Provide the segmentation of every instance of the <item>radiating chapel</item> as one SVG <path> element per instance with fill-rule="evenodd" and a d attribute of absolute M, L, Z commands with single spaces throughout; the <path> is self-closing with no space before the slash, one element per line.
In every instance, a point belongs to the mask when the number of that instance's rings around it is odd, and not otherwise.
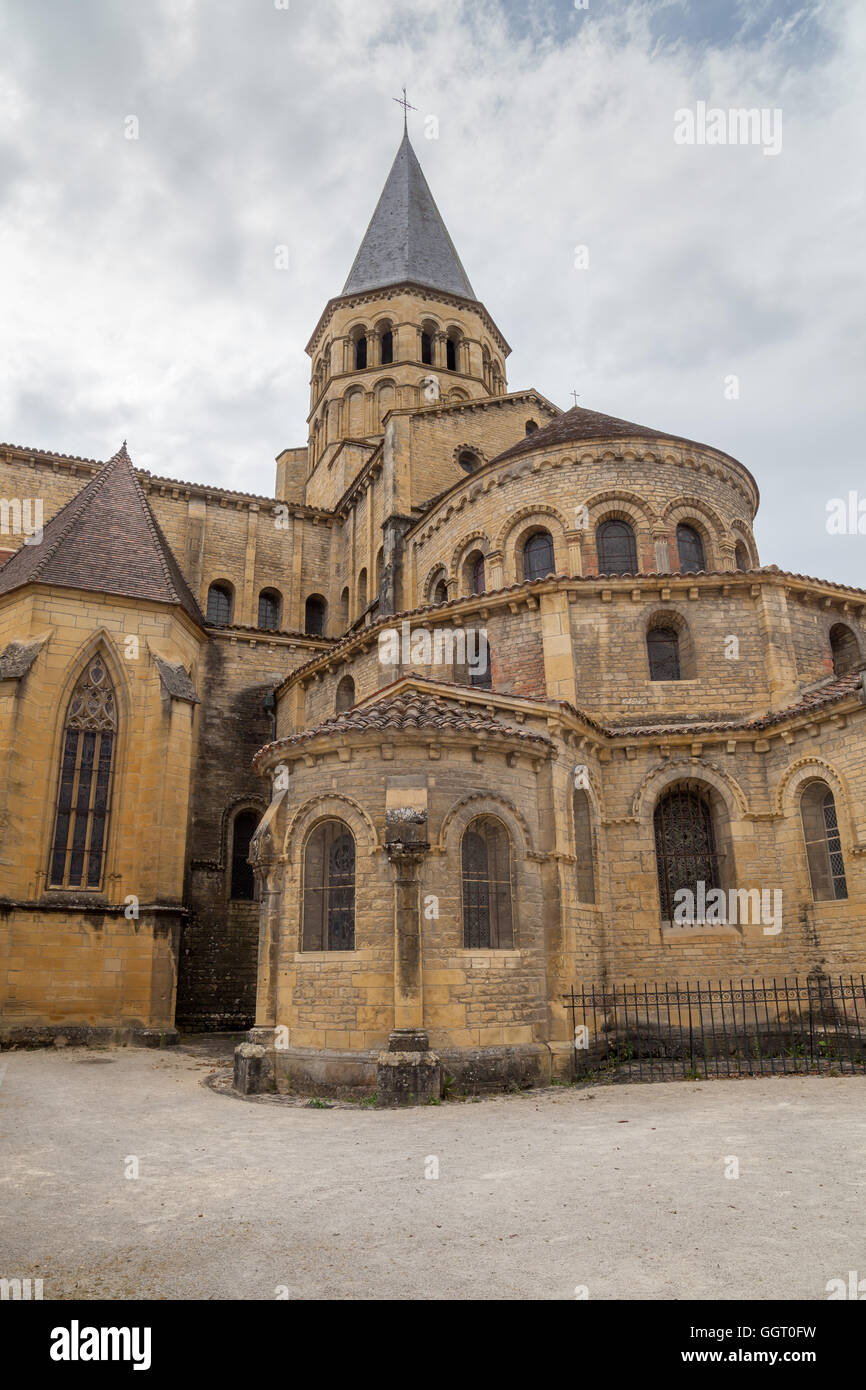
<path fill-rule="evenodd" d="M 5 1043 L 106 1038 L 169 1042 L 179 1030 L 247 1030 L 268 1052 L 277 1083 L 375 1084 L 375 1058 L 393 1036 L 423 1031 L 452 1075 L 490 1084 L 565 1074 L 572 1034 L 564 996 L 573 984 L 860 972 L 866 969 L 866 592 L 761 564 L 753 532 L 759 487 L 747 467 L 715 447 L 583 408 L 562 411 L 535 388 L 509 388 L 507 340 L 469 281 L 406 132 L 345 285 L 325 306 L 306 347 L 312 368 L 306 444 L 279 453 L 273 495 L 259 496 L 139 470 L 124 444 L 106 463 L 17 445 L 0 445 L 0 1032 Z M 684 890 L 743 908 L 680 914 Z M 171 472 L 202 477 L 207 460 L 171 458 Z M 765 890 L 783 894 L 771 921 L 757 909 Z"/>

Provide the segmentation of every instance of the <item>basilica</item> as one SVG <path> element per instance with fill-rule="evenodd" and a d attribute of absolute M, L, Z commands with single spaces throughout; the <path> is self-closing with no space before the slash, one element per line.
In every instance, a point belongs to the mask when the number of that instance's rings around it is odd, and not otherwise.
<path fill-rule="evenodd" d="M 258 496 L 138 470 L 124 443 L 104 462 L 17 445 L 0 445 L 0 1022 L 2 1045 L 108 1040 L 162 1045 L 185 1031 L 248 1031 L 276 1086 L 376 1087 L 376 1059 L 396 1038 L 424 1037 L 456 1079 L 531 1084 L 567 1074 L 573 1029 L 564 998 L 575 983 L 801 976 L 866 970 L 866 591 L 761 564 L 753 532 L 759 485 L 744 464 L 706 443 L 581 407 L 562 411 L 537 389 L 508 386 L 509 344 L 473 290 L 406 132 L 344 287 L 326 302 L 306 348 L 311 365 L 306 443 L 279 452 L 272 496 Z M 37 501 L 46 519 L 38 536 L 13 525 Z M 711 896 L 738 910 L 710 912 Z"/>

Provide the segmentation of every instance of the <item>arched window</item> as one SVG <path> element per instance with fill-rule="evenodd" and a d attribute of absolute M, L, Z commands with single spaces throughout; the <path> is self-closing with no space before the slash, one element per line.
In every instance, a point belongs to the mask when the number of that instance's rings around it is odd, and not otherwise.
<path fill-rule="evenodd" d="M 446 369 L 452 372 L 457 372 L 458 346 L 457 341 L 455 337 L 449 336 L 446 341 Z"/>
<path fill-rule="evenodd" d="M 589 794 L 583 788 L 576 788 L 573 795 L 573 807 L 575 842 L 577 901 L 594 905 L 596 899 L 594 859 L 595 861 L 592 813 Z"/>
<path fill-rule="evenodd" d="M 49 873 L 49 887 L 98 889 L 102 885 L 109 824 L 114 747 L 117 733 L 117 718 L 115 694 L 102 657 L 97 654 L 89 660 L 72 693 L 66 715 Z"/>
<path fill-rule="evenodd" d="M 366 335 L 362 333 L 355 339 L 355 370 L 361 370 L 366 369 L 368 362 L 368 347 Z"/>
<path fill-rule="evenodd" d="M 341 820 L 327 820 L 316 827 L 307 841 L 304 858 L 302 950 L 307 951 L 322 951 L 355 950 L 355 840 L 349 827 Z"/>
<path fill-rule="evenodd" d="M 280 627 L 282 602 L 280 594 L 274 590 L 263 590 L 259 597 L 258 612 L 258 625 L 259 629 L 271 631 L 278 631 Z"/>
<path fill-rule="evenodd" d="M 860 662 L 860 648 L 856 637 L 851 628 L 844 624 L 839 623 L 832 626 L 829 633 L 830 644 L 833 660 L 833 668 L 836 675 L 841 676 L 856 668 Z"/>
<path fill-rule="evenodd" d="M 693 573 L 705 570 L 706 565 L 703 542 L 699 533 L 692 526 L 685 524 L 678 524 L 676 532 L 680 571 L 684 573 Z"/>
<path fill-rule="evenodd" d="M 426 331 L 422 331 L 421 338 L 421 358 L 422 364 L 429 365 L 433 365 L 433 338 L 430 332 Z"/>
<path fill-rule="evenodd" d="M 470 661 L 469 668 L 471 686 L 478 689 L 492 690 L 492 670 L 490 649 L 486 636 L 479 632 L 476 639 L 474 660 Z"/>
<path fill-rule="evenodd" d="M 351 709 L 355 703 L 355 684 L 353 678 L 347 675 L 342 678 L 337 686 L 335 712 L 339 714 Z"/>
<path fill-rule="evenodd" d="M 305 611 L 305 634 L 312 636 L 323 636 L 325 631 L 326 605 L 325 599 L 318 595 L 312 595 L 306 600 Z"/>
<path fill-rule="evenodd" d="M 539 427 L 537 421 L 530 419 L 525 422 L 525 434 L 528 436 L 536 432 Z"/>
<path fill-rule="evenodd" d="M 628 523 L 620 520 L 611 520 L 603 523 L 598 529 L 596 539 L 598 559 L 599 574 L 636 574 L 638 569 L 636 543 L 634 531 Z"/>
<path fill-rule="evenodd" d="M 388 327 L 381 335 L 381 361 L 382 365 L 389 365 L 393 363 L 394 359 L 394 342 L 393 331 Z"/>
<path fill-rule="evenodd" d="M 692 893 L 692 907 L 699 896 L 698 884 L 703 883 L 705 893 L 720 887 L 718 861 L 712 811 L 708 801 L 700 792 L 686 788 L 676 788 L 662 797 L 655 810 L 654 825 L 659 888 L 663 921 L 674 921 L 674 910 L 684 902 L 675 896 L 684 889 Z"/>
<path fill-rule="evenodd" d="M 555 563 L 553 539 L 549 532 L 543 530 L 535 532 L 525 543 L 523 551 L 523 574 L 525 580 L 532 580 L 545 577 L 555 572 Z"/>
<path fill-rule="evenodd" d="M 478 455 L 470 450 L 463 450 L 458 457 L 458 464 L 468 473 L 473 473 L 480 465 L 481 461 Z"/>
<path fill-rule="evenodd" d="M 510 837 L 504 825 L 493 817 L 478 817 L 465 830 L 462 841 L 462 871 L 464 946 L 468 949 L 510 949 L 513 945 L 513 925 L 511 851 Z"/>
<path fill-rule="evenodd" d="M 650 675 L 652 681 L 676 681 L 681 679 L 679 636 L 675 628 L 667 626 L 658 626 L 650 629 L 647 634 L 647 647 Z"/>
<path fill-rule="evenodd" d="M 824 781 L 814 781 L 807 786 L 802 795 L 800 807 L 813 899 L 817 901 L 847 899 L 848 894 L 844 861 L 833 792 Z"/>
<path fill-rule="evenodd" d="M 362 613 L 366 610 L 368 601 L 368 595 L 367 572 L 366 568 L 362 568 L 358 577 L 358 597 L 359 607 Z"/>
<path fill-rule="evenodd" d="M 735 548 L 735 561 L 737 569 L 742 572 L 747 572 L 750 568 L 750 558 L 747 548 L 743 542 L 737 542 Z"/>
<path fill-rule="evenodd" d="M 348 626 L 349 620 L 349 590 L 347 586 L 342 590 L 338 611 L 338 624 L 340 632 L 344 632 Z"/>
<path fill-rule="evenodd" d="M 440 604 L 448 601 L 448 590 L 447 577 L 444 571 L 442 571 L 434 576 L 430 589 L 430 602 L 433 604 Z"/>
<path fill-rule="evenodd" d="M 235 818 L 232 829 L 231 870 L 231 899 L 237 901 L 253 901 L 255 897 L 255 884 L 252 866 L 248 862 L 250 844 L 259 822 L 259 815 L 254 811 L 241 811 Z"/>
<path fill-rule="evenodd" d="M 481 552 L 475 551 L 466 559 L 465 570 L 468 590 L 470 594 L 479 595 L 485 592 L 486 575 L 485 570 L 485 557 Z"/>
<path fill-rule="evenodd" d="M 233 591 L 230 585 L 221 581 L 211 585 L 208 592 L 207 603 L 207 621 L 214 625 L 228 625 L 232 622 L 233 599 Z"/>

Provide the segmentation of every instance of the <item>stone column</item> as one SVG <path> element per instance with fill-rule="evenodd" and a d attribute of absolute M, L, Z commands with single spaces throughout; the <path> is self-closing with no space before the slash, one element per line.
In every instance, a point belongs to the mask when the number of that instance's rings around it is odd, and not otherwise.
<path fill-rule="evenodd" d="M 583 575 L 582 546 L 583 538 L 585 533 L 581 530 L 567 531 L 565 537 L 568 549 L 568 573 L 572 576 L 579 576 Z"/>
<path fill-rule="evenodd" d="M 504 587 L 503 568 L 503 551 L 489 551 L 485 558 L 486 586 L 491 592 Z"/>

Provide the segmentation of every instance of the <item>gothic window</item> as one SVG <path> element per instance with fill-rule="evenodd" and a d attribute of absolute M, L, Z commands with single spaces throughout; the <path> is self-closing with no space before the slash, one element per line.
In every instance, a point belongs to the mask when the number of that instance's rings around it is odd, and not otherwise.
<path fill-rule="evenodd" d="M 72 694 L 66 715 L 49 874 L 49 887 L 98 889 L 102 885 L 108 834 L 114 748 L 117 732 L 117 718 L 115 694 L 102 657 L 97 654 L 89 661 Z"/>
<path fill-rule="evenodd" d="M 353 678 L 347 675 L 341 679 L 337 688 L 335 713 L 339 714 L 351 709 L 355 703 L 355 684 Z"/>
<path fill-rule="evenodd" d="M 550 533 L 546 531 L 538 531 L 529 538 L 524 547 L 523 554 L 523 574 L 525 580 L 532 580 L 545 577 L 555 572 L 554 544 Z"/>
<path fill-rule="evenodd" d="M 457 340 L 452 336 L 448 336 L 446 343 L 446 365 L 448 371 L 457 372 L 457 365 L 458 349 Z"/>
<path fill-rule="evenodd" d="M 598 569 L 600 574 L 636 574 L 638 569 L 636 543 L 634 531 L 628 523 L 620 520 L 612 520 L 603 523 L 598 529 L 597 536 Z"/>
<path fill-rule="evenodd" d="M 307 599 L 305 609 L 305 634 L 312 636 L 323 636 L 325 630 L 326 602 L 321 596 L 313 595 Z"/>
<path fill-rule="evenodd" d="M 468 949 L 510 949 L 513 945 L 513 925 L 511 851 L 510 837 L 501 822 L 491 817 L 478 817 L 465 830 L 462 841 L 462 871 L 464 946 Z"/>
<path fill-rule="evenodd" d="M 421 335 L 421 358 L 422 364 L 429 365 L 433 365 L 433 340 L 432 335 L 428 332 L 424 331 Z"/>
<path fill-rule="evenodd" d="M 651 681 L 676 681 L 681 679 L 679 636 L 674 627 L 660 626 L 649 630 L 647 634 L 647 648 Z"/>
<path fill-rule="evenodd" d="M 258 629 L 269 631 L 278 631 L 280 627 L 282 602 L 279 593 L 273 590 L 263 590 L 259 597 L 258 612 Z"/>
<path fill-rule="evenodd" d="M 484 634 L 478 633 L 475 651 L 475 659 L 470 668 L 470 685 L 478 689 L 492 690 L 492 670 L 489 644 Z"/>
<path fill-rule="evenodd" d="M 833 668 L 836 675 L 841 676 L 856 668 L 860 662 L 860 651 L 857 639 L 851 628 L 844 624 L 840 623 L 831 627 L 829 635 L 830 644 L 833 660 Z"/>
<path fill-rule="evenodd" d="M 802 794 L 800 807 L 813 899 L 817 901 L 848 899 L 846 875 L 833 791 L 821 780 L 809 784 Z"/>
<path fill-rule="evenodd" d="M 750 568 L 750 560 L 747 548 L 743 542 L 737 542 L 735 549 L 735 561 L 737 569 L 742 572 L 747 572 Z"/>
<path fill-rule="evenodd" d="M 382 333 L 381 340 L 381 361 L 382 365 L 389 365 L 393 363 L 394 359 L 394 344 L 393 333 L 391 329 L 387 329 Z"/>
<path fill-rule="evenodd" d="M 259 815 L 254 811 L 247 810 L 241 812 L 235 817 L 232 830 L 231 867 L 231 899 L 235 901 L 253 901 L 255 897 L 255 884 L 252 866 L 248 862 L 251 841 L 259 822 Z"/>
<path fill-rule="evenodd" d="M 366 369 L 368 362 L 368 348 L 366 335 L 362 333 L 357 338 L 355 342 L 355 370 L 361 370 Z"/>
<path fill-rule="evenodd" d="M 594 858 L 594 842 L 591 805 L 588 793 L 584 789 L 576 788 L 573 795 L 573 814 L 574 820 L 577 892 L 578 902 L 592 904 L 596 902 Z"/>
<path fill-rule="evenodd" d="M 677 788 L 666 794 L 657 805 L 654 816 L 654 825 L 658 878 L 663 921 L 674 921 L 677 892 L 687 888 L 697 899 L 699 883 L 703 883 L 707 894 L 719 887 L 719 871 L 712 811 L 706 798 L 699 792 L 685 788 Z"/>
<path fill-rule="evenodd" d="M 684 573 L 693 573 L 705 570 L 706 565 L 703 542 L 698 532 L 691 526 L 684 524 L 679 524 L 676 532 L 680 571 Z"/>
<path fill-rule="evenodd" d="M 316 827 L 307 841 L 304 858 L 302 950 L 307 951 L 350 951 L 355 949 L 355 840 L 349 827 L 341 820 L 327 820 Z"/>
<path fill-rule="evenodd" d="M 228 625 L 232 622 L 233 594 L 231 586 L 223 582 L 217 582 L 210 586 L 207 599 L 207 621 L 214 625 Z"/>

